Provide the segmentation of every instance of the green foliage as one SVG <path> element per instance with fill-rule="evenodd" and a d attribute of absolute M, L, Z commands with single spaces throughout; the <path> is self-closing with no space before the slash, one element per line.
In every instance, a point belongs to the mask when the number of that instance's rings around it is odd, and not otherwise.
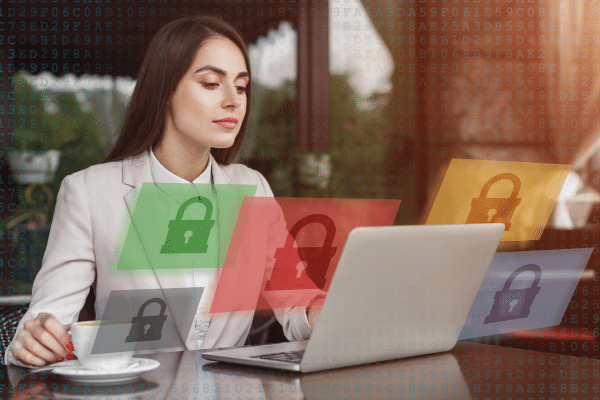
<path fill-rule="evenodd" d="M 49 90 L 38 91 L 27 82 L 27 72 L 21 71 L 14 75 L 13 88 L 15 92 L 15 99 L 14 104 L 17 115 L 17 120 L 10 146 L 22 150 L 35 151 L 43 151 L 57 148 L 61 153 L 59 165 L 53 180 L 46 185 L 51 189 L 55 200 L 61 181 L 66 176 L 95 164 L 101 163 L 105 157 L 105 151 L 98 138 L 99 134 L 96 121 L 91 113 L 82 110 L 74 92 L 60 92 Z M 54 204 L 48 210 L 49 223 L 51 221 L 54 209 Z M 22 190 L 18 197 L 24 201 Z M 52 108 L 57 112 L 49 112 L 47 108 Z M 48 107 L 44 104 L 53 104 L 53 107 Z"/>
<path fill-rule="evenodd" d="M 259 148 L 256 155 L 262 158 L 274 160 L 281 162 L 288 162 L 292 156 L 297 145 L 296 136 L 296 115 L 295 84 L 291 81 L 286 81 L 280 89 L 276 90 L 263 87 L 259 88 L 258 104 L 253 104 L 256 110 L 254 117 L 258 128 L 256 134 L 256 139 L 259 144 Z"/>
<path fill-rule="evenodd" d="M 383 108 L 379 107 L 366 111 L 359 110 L 357 102 L 358 96 L 352 89 L 346 77 L 342 75 L 332 75 L 331 82 L 331 122 L 330 133 L 332 158 L 342 164 L 347 172 L 353 169 L 352 161 L 359 159 L 367 159 L 371 165 L 384 162 L 382 145 L 384 133 L 388 130 L 387 120 L 382 114 Z M 374 100 L 379 96 L 375 95 Z"/>
<path fill-rule="evenodd" d="M 253 105 L 251 119 L 257 122 L 255 137 L 258 144 L 251 157 L 271 166 L 270 170 L 261 170 L 267 177 L 276 196 L 329 197 L 353 197 L 352 188 L 348 187 L 347 178 L 359 170 L 369 166 L 381 165 L 384 161 L 383 136 L 387 130 L 386 118 L 382 115 L 383 107 L 376 107 L 372 110 L 362 111 L 358 106 L 359 97 L 352 89 L 345 75 L 332 75 L 330 86 L 331 111 L 330 136 L 330 149 L 326 153 L 331 155 L 332 171 L 327 187 L 323 188 L 317 186 L 300 184 L 298 180 L 300 164 L 304 153 L 299 150 L 297 141 L 296 118 L 296 103 L 295 82 L 287 81 L 280 89 L 274 90 L 259 86 L 253 89 Z M 369 100 L 376 101 L 383 94 L 376 94 Z M 313 153 L 319 158 L 322 153 L 317 151 Z"/>
<path fill-rule="evenodd" d="M 44 148 L 55 148 L 51 135 L 52 130 L 45 116 L 43 101 L 42 102 L 41 93 L 36 92 L 32 86 L 26 80 L 27 72 L 20 71 L 14 75 L 13 86 L 15 97 L 13 104 L 15 112 L 15 120 L 14 135 L 11 139 L 11 147 L 21 150 L 38 150 Z"/>
<path fill-rule="evenodd" d="M 388 120 L 382 115 L 384 107 L 376 107 L 366 110 L 360 110 L 358 101 L 365 101 L 352 88 L 346 76 L 342 75 L 332 75 L 330 88 L 331 96 L 330 153 L 332 158 L 333 172 L 330 185 L 337 197 L 363 197 L 360 186 L 349 184 L 351 178 L 362 175 L 376 175 L 381 173 L 381 167 L 384 162 L 384 136 L 388 129 Z M 382 94 L 375 94 L 369 100 L 374 103 Z"/>

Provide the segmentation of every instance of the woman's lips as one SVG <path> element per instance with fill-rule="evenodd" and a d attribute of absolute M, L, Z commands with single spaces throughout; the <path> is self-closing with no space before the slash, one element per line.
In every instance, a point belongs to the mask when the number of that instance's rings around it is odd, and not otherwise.
<path fill-rule="evenodd" d="M 215 123 L 222 127 L 230 129 L 234 129 L 235 128 L 237 124 L 236 122 L 226 121 L 215 121 Z"/>

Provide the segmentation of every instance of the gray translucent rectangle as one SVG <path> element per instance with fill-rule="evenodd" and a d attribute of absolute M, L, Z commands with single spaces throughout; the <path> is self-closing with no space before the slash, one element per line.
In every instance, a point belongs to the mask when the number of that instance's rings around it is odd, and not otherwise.
<path fill-rule="evenodd" d="M 496 253 L 491 263 L 458 340 L 467 339 L 559 325 L 562 317 L 592 253 L 593 248 L 582 248 L 580 249 L 570 249 Z M 534 286 L 534 273 L 530 271 L 523 272 L 515 276 L 508 290 L 515 290 L 508 294 L 504 287 L 511 275 L 520 268 L 532 264 L 539 266 L 542 274 L 538 284 Z M 533 300 L 530 305 L 524 304 L 529 311 L 525 318 L 507 312 L 515 309 L 505 307 L 512 301 L 517 307 L 523 299 L 520 295 L 527 295 L 528 292 Z M 540 287 L 539 291 L 535 290 L 535 286 Z"/>
<path fill-rule="evenodd" d="M 131 323 L 131 328 L 127 333 L 116 334 L 117 330 L 110 329 L 110 325 L 101 325 L 92 350 L 92 354 L 132 351 L 133 350 L 145 353 L 162 350 L 168 350 L 172 351 L 185 350 L 185 342 L 191 328 L 204 289 L 203 287 L 188 288 L 152 289 L 111 291 L 108 298 L 104 314 L 102 318 L 102 323 L 121 322 Z"/>

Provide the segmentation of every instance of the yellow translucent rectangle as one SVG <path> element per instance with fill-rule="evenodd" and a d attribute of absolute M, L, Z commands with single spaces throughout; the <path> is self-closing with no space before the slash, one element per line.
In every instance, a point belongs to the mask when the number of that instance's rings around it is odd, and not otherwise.
<path fill-rule="evenodd" d="M 571 167 L 565 164 L 550 164 L 504 161 L 453 159 L 448 168 L 429 215 L 426 224 L 452 224 L 498 222 L 505 223 L 506 229 L 501 241 L 538 240 L 541 236 Z"/>

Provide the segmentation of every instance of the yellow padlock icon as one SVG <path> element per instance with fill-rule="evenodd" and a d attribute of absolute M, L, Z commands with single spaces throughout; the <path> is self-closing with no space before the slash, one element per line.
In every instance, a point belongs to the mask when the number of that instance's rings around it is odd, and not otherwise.
<path fill-rule="evenodd" d="M 494 223 L 496 222 L 505 224 L 505 232 L 510 229 L 512 217 L 516 208 L 519 204 L 521 200 L 518 196 L 521 186 L 521 181 L 515 174 L 509 173 L 504 173 L 495 176 L 488 180 L 482 189 L 479 198 L 473 198 L 471 204 L 471 209 L 467 219 L 466 223 Z M 509 198 L 486 198 L 490 188 L 494 183 L 504 179 L 509 179 L 513 184 L 513 189 Z"/>

